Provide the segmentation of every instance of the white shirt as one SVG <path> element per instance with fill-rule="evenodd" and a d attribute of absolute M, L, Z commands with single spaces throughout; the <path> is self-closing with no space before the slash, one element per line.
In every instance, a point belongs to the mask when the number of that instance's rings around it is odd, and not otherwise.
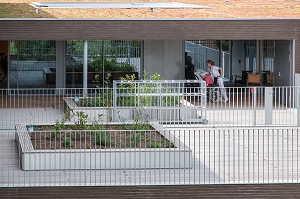
<path fill-rule="evenodd" d="M 210 71 L 212 78 L 219 77 L 220 77 L 219 68 L 218 66 L 211 66 Z"/>

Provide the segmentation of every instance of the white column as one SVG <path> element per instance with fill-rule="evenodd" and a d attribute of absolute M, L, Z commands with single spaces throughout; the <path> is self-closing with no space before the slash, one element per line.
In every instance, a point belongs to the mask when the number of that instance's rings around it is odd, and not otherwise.
<path fill-rule="evenodd" d="M 265 87 L 265 125 L 272 125 L 272 120 L 273 116 L 272 118 L 273 104 L 273 87 Z"/>
<path fill-rule="evenodd" d="M 300 91 L 299 87 L 296 87 L 297 101 L 297 125 L 300 126 Z"/>
<path fill-rule="evenodd" d="M 83 94 L 86 95 L 87 95 L 87 82 L 88 66 L 88 42 L 86 39 L 84 42 L 84 49 L 83 64 Z"/>

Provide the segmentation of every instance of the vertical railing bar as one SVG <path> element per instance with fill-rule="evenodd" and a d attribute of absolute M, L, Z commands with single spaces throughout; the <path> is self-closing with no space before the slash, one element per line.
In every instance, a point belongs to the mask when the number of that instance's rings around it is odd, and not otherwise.
<path fill-rule="evenodd" d="M 233 151 L 233 155 L 232 153 L 233 159 L 232 157 L 233 163 L 232 167 L 233 165 L 233 183 L 237 182 L 236 181 L 236 178 L 235 173 L 236 175 L 235 164 L 235 138 L 236 140 L 235 135 L 235 130 L 232 131 L 233 139 L 232 143 L 233 147 L 232 145 Z"/>
<path fill-rule="evenodd" d="M 274 153 L 275 149 L 274 147 L 275 143 L 274 138 L 274 129 L 272 129 L 272 163 L 273 169 L 272 167 L 272 172 L 273 182 L 272 180 L 273 184 L 275 180 L 275 157 Z"/>
<path fill-rule="evenodd" d="M 268 165 L 267 163 L 268 167 L 268 180 L 267 180 L 269 184 L 270 182 L 270 154 L 269 156 L 270 152 L 270 135 L 269 130 L 271 129 L 267 129 L 268 143 L 268 148 L 267 146 L 268 152 Z"/>
<path fill-rule="evenodd" d="M 281 147 L 282 151 L 281 150 L 282 159 L 281 157 L 282 160 L 281 161 L 282 165 L 281 163 L 282 169 L 282 178 L 281 182 L 284 182 L 284 133 L 282 128 L 281 130 L 281 143 L 282 141 L 281 145 L 282 143 Z"/>
<path fill-rule="evenodd" d="M 186 133 L 185 135 L 186 131 L 185 129 L 183 132 L 184 136 L 183 134 L 184 138 L 184 142 L 182 143 L 187 143 L 185 141 Z M 174 184 L 176 183 L 175 179 L 176 181 L 175 176 L 176 176 L 175 169 L 173 169 L 174 171 Z M 173 140 L 175 140 L 175 129 L 173 132 Z M 181 148 L 182 147 L 180 142 L 179 144 L 179 148 Z M 175 159 L 175 155 L 173 160 L 175 163 L 176 160 Z M 180 179 L 179 177 L 179 182 L 178 182 L 180 185 Z M 175 151 L 175 146 L 174 148 L 174 153 Z M 180 130 L 179 133 L 180 135 Z M 185 178 L 184 181 L 185 183 Z"/>
<path fill-rule="evenodd" d="M 213 130 L 214 134 L 214 185 L 216 182 L 215 180 L 216 176 L 216 137 L 215 132 L 216 134 L 215 130 Z"/>
<path fill-rule="evenodd" d="M 273 95 L 275 95 L 274 99 L 275 97 L 274 108 L 275 109 L 274 112 L 275 114 L 274 121 L 275 119 L 274 123 L 277 124 L 277 102 L 278 104 L 277 100 L 278 96 L 277 97 L 278 88 L 275 87 L 274 90 L 275 94 Z"/>
<path fill-rule="evenodd" d="M 222 174 L 220 173 L 221 169 L 221 132 L 222 131 L 218 130 L 218 135 L 219 145 L 218 149 L 220 150 L 218 152 L 219 156 L 218 154 L 219 160 L 218 159 L 219 167 L 218 165 L 219 170 L 219 174 Z M 221 183 L 221 175 L 219 175 L 219 183 Z"/>
<path fill-rule="evenodd" d="M 225 149 L 226 145 L 225 144 L 225 138 L 226 140 L 225 136 L 226 138 L 225 131 L 224 129 L 223 132 L 223 145 L 224 159 L 224 167 L 223 165 L 224 169 L 223 167 L 224 174 L 224 183 L 226 183 L 226 178 L 225 177 L 226 177 L 225 173 L 226 175 L 226 169 L 225 171 L 226 166 L 225 168 L 226 164 L 226 160 L 225 156 L 226 158 L 226 153 Z"/>
<path fill-rule="evenodd" d="M 294 182 L 294 127 L 292 130 L 292 141 L 291 139 L 292 143 L 292 182 Z"/>
<path fill-rule="evenodd" d="M 210 147 L 211 143 L 210 142 L 210 138 L 211 130 L 208 130 L 208 166 L 210 171 L 211 169 L 211 168 L 210 161 L 211 163 L 210 157 L 210 153 L 211 155 L 210 151 Z M 211 183 L 210 180 L 210 173 L 212 172 L 209 171 L 208 175 L 209 185 Z"/>
<path fill-rule="evenodd" d="M 259 166 L 260 162 L 260 158 L 259 147 L 259 142 L 260 144 L 259 140 L 260 136 L 260 133 L 259 128 L 257 132 L 258 137 L 257 142 L 257 146 L 258 154 L 257 152 L 258 156 L 257 161 L 258 159 L 257 163 L 258 167 L 257 171 L 258 181 L 258 184 L 260 179 L 259 177 L 260 171 L 259 173 L 260 169 Z M 265 159 L 261 160 L 264 161 L 264 160 Z"/>
<path fill-rule="evenodd" d="M 189 132 L 189 143 L 188 147 L 190 148 L 191 146 L 191 130 L 187 131 Z M 188 184 L 191 184 L 191 169 L 187 170 L 189 171 L 189 179 L 188 177 L 189 181 Z M 191 163 L 189 160 L 189 169 L 191 167 Z M 189 154 L 189 158 L 187 159 L 191 160 L 192 156 L 191 158 Z M 184 160 L 185 158 L 186 154 L 184 154 Z M 185 170 L 183 166 L 184 172 Z"/>
<path fill-rule="evenodd" d="M 231 156 L 230 150 L 231 146 L 230 143 L 231 145 L 230 140 L 230 136 L 231 132 L 229 129 L 228 134 L 228 179 L 230 183 L 231 179 L 231 175 L 230 170 L 231 164 L 230 163 L 231 159 L 230 154 Z"/>
<path fill-rule="evenodd" d="M 240 131 L 238 128 L 237 132 L 238 130 L 237 134 L 238 132 L 238 145 L 237 143 L 238 149 L 238 166 L 237 164 L 238 168 L 238 182 L 242 182 L 240 180 Z"/>
<path fill-rule="evenodd" d="M 206 138 L 205 139 L 206 131 L 205 129 L 203 132 L 204 136 L 203 143 L 204 154 L 203 152 L 204 156 L 204 160 L 203 158 L 204 162 L 204 165 L 206 165 L 206 158 L 205 154 L 206 154 L 205 142 Z M 205 166 L 203 167 L 203 171 L 204 179 L 203 177 L 204 181 L 204 184 L 206 184 L 205 180 L 206 181 L 205 175 L 206 171 L 205 170 Z"/>
<path fill-rule="evenodd" d="M 200 128 L 198 131 L 197 129 L 199 140 L 198 139 L 199 143 L 198 145 L 199 159 L 199 163 L 198 161 L 199 166 L 198 170 L 199 174 L 198 176 L 199 182 L 198 180 L 199 184 L 201 183 L 200 178 L 201 180 L 201 165 L 200 167 L 201 163 L 200 165 L 201 159 L 201 132 L 202 132 Z"/>
<path fill-rule="evenodd" d="M 287 183 L 289 180 L 289 135 L 288 137 L 289 132 L 287 128 L 286 132 L 287 136 L 286 134 L 287 138 L 286 140 L 287 142 L 286 151 L 287 157 L 286 161 L 287 171 Z"/>
<path fill-rule="evenodd" d="M 277 173 L 278 177 L 277 182 L 279 182 L 279 175 L 280 171 L 279 162 L 279 131 L 277 128 Z"/>
<path fill-rule="evenodd" d="M 243 164 L 242 162 L 243 168 L 243 182 L 244 184 L 246 180 L 245 171 L 245 147 L 246 149 L 245 140 L 245 131 L 246 130 L 242 129 L 243 141 L 243 146 L 242 150 L 243 156 Z"/>
<path fill-rule="evenodd" d="M 297 140 L 296 138 L 297 142 L 297 157 L 296 155 L 297 159 L 297 165 L 296 163 L 297 167 L 297 182 L 299 182 L 299 152 L 298 154 L 299 150 L 299 133 L 298 135 L 299 131 L 297 127 L 296 132 L 297 130 Z"/>
<path fill-rule="evenodd" d="M 252 159 L 253 157 L 252 168 L 253 176 L 252 183 L 256 182 L 255 181 L 255 133 L 254 129 L 251 130 L 252 134 Z"/>
<path fill-rule="evenodd" d="M 265 130 L 262 130 L 263 135 L 262 140 L 263 138 L 262 146 L 263 150 L 262 148 L 263 152 L 262 150 L 263 156 L 263 160 L 262 158 L 263 166 L 262 164 L 263 168 L 262 170 L 263 176 L 262 174 L 263 178 L 263 184 L 265 181 L 265 169 L 264 165 L 265 159 L 265 145 L 264 147 L 265 143 L 264 145 L 265 141 Z"/>

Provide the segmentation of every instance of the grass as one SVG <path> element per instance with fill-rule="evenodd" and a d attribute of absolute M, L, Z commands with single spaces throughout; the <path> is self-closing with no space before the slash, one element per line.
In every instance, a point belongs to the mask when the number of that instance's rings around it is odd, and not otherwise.
<path fill-rule="evenodd" d="M 0 3 L 0 18 L 52 18 L 54 17 L 50 14 L 42 10 L 38 13 L 36 13 L 35 9 L 31 6 L 27 4 L 23 3 Z"/>
<path fill-rule="evenodd" d="M 28 5 L 33 1 L 23 0 L 0 0 L 0 18 L 50 18 L 48 17 L 56 18 L 269 18 L 273 17 L 294 18 L 292 17 L 299 18 L 300 8 L 299 1 L 295 0 L 250 0 L 230 0 L 226 2 L 223 0 L 180 0 L 176 2 L 208 6 L 212 9 L 155 9 L 154 12 L 150 12 L 149 9 L 40 9 L 40 13 L 36 15 L 34 8 Z M 114 0 L 118 2 L 131 2 L 127 0 Z M 151 0 L 137 0 L 136 2 L 141 1 L 146 2 Z M 172 2 L 172 0 L 166 0 L 163 2 Z M 154 2 L 162 2 L 159 0 L 155 0 Z M 61 2 L 68 2 L 68 0 L 64 0 Z M 99 0 L 89 0 L 90 2 Z M 56 1 L 54 0 L 46 0 L 49 1 Z"/>

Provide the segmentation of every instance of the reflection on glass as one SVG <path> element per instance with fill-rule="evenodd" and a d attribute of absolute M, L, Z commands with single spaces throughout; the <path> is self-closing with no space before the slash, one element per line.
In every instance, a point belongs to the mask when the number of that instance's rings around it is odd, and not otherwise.
<path fill-rule="evenodd" d="M 9 62 L 9 88 L 42 88 L 55 87 L 55 78 L 50 81 L 49 78 L 51 79 L 51 71 L 55 70 L 56 66 L 56 52 L 55 41 L 10 41 L 9 46 L 9 53 L 10 57 Z"/>

